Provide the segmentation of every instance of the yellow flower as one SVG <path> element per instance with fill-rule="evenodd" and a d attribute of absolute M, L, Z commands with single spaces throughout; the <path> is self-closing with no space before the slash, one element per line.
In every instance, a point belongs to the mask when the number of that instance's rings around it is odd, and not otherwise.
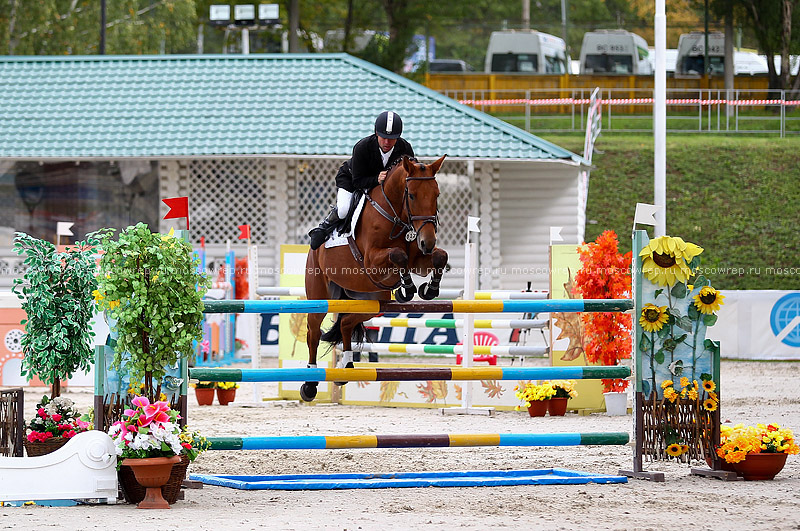
<path fill-rule="evenodd" d="M 666 389 L 668 387 L 672 387 L 673 385 L 673 384 L 672 380 L 664 380 L 660 385 L 662 389 Z"/>
<path fill-rule="evenodd" d="M 639 322 L 643 329 L 648 332 L 656 332 L 662 329 L 664 324 L 668 321 L 669 317 L 666 310 L 667 306 L 662 306 L 660 307 L 651 303 L 647 303 L 643 308 L 640 315 Z"/>
<path fill-rule="evenodd" d="M 694 296 L 694 304 L 698 311 L 704 314 L 712 314 L 720 309 L 720 306 L 725 303 L 721 302 L 725 297 L 717 290 L 709 286 L 704 286 L 697 295 Z"/>
<path fill-rule="evenodd" d="M 104 295 L 98 290 L 94 290 L 92 293 L 92 295 L 97 303 L 99 303 L 104 297 Z"/>
<path fill-rule="evenodd" d="M 692 272 L 688 265 L 694 257 L 702 253 L 703 249 L 695 244 L 689 243 L 678 237 L 662 236 L 653 240 L 638 254 L 643 258 L 642 271 L 645 277 L 658 285 L 665 286 L 672 286 L 678 281 L 686 283 Z"/>
<path fill-rule="evenodd" d="M 707 392 L 713 392 L 716 388 L 716 384 L 712 381 L 714 380 L 704 380 L 703 383 L 703 389 Z"/>
<path fill-rule="evenodd" d="M 689 450 L 689 446 L 685 444 L 682 444 L 681 447 L 681 453 L 684 454 L 688 452 Z"/>
<path fill-rule="evenodd" d="M 677 398 L 678 398 L 678 394 L 673 387 L 667 387 L 664 391 L 664 398 L 668 400 L 673 403 L 674 403 Z"/>
<path fill-rule="evenodd" d="M 683 453 L 683 449 L 681 445 L 676 443 L 674 443 L 667 446 L 666 451 L 668 455 L 675 457 L 679 456 Z"/>
<path fill-rule="evenodd" d="M 682 387 L 686 387 L 689 386 L 689 379 L 686 377 L 682 377 L 680 380 L 680 384 Z"/>
<path fill-rule="evenodd" d="M 697 388 L 695 387 L 691 387 L 688 391 L 688 398 L 691 400 L 696 400 L 698 399 L 698 395 Z"/>
<path fill-rule="evenodd" d="M 714 400 L 709 398 L 703 401 L 703 408 L 707 411 L 715 411 L 717 408 L 717 402 Z"/>

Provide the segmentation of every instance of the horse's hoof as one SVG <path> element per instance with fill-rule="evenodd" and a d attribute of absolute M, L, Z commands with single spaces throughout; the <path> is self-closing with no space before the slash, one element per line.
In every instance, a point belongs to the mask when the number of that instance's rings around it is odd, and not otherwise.
<path fill-rule="evenodd" d="M 394 294 L 396 302 L 404 303 L 408 302 L 412 300 L 417 290 L 412 284 L 409 288 L 401 287 L 396 290 Z"/>
<path fill-rule="evenodd" d="M 432 300 L 437 297 L 438 297 L 440 292 L 439 288 L 434 289 L 430 287 L 430 285 L 426 282 L 421 285 L 418 292 L 421 298 L 425 300 Z"/>
<path fill-rule="evenodd" d="M 302 401 L 309 402 L 313 401 L 317 394 L 317 382 L 305 382 L 300 388 L 300 394 Z"/>
<path fill-rule="evenodd" d="M 352 362 L 348 362 L 345 366 L 344 368 L 350 369 L 354 368 L 354 363 Z M 341 382 L 332 382 L 336 385 L 339 386 L 343 386 L 347 384 L 349 382 L 343 381 Z"/>

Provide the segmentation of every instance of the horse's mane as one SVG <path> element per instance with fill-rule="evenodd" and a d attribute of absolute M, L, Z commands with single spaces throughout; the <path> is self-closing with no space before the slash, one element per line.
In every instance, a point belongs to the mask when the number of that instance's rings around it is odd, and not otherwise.
<path fill-rule="evenodd" d="M 387 171 L 387 180 L 397 167 L 401 167 L 403 159 L 407 156 L 403 156 L 394 161 Z M 415 157 L 407 157 L 409 161 L 415 163 L 420 161 Z"/>

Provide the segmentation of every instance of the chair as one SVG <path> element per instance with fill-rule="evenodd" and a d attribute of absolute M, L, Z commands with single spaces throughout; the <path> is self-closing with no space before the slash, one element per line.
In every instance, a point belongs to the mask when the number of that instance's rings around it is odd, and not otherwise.
<path fill-rule="evenodd" d="M 499 345 L 499 340 L 495 334 L 485 331 L 476 331 L 473 335 L 473 346 L 495 346 Z M 473 355 L 473 362 L 487 362 L 493 366 L 497 364 L 497 355 Z M 462 362 L 462 357 L 460 354 L 456 356 L 456 362 L 459 366 Z"/>

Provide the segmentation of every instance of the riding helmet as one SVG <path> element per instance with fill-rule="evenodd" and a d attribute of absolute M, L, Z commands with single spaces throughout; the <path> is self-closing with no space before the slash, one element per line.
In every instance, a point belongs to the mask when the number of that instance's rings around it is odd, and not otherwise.
<path fill-rule="evenodd" d="M 391 111 L 383 111 L 377 118 L 375 124 L 375 133 L 382 138 L 391 139 L 398 139 L 401 135 L 403 126 L 401 118 L 395 113 Z"/>

